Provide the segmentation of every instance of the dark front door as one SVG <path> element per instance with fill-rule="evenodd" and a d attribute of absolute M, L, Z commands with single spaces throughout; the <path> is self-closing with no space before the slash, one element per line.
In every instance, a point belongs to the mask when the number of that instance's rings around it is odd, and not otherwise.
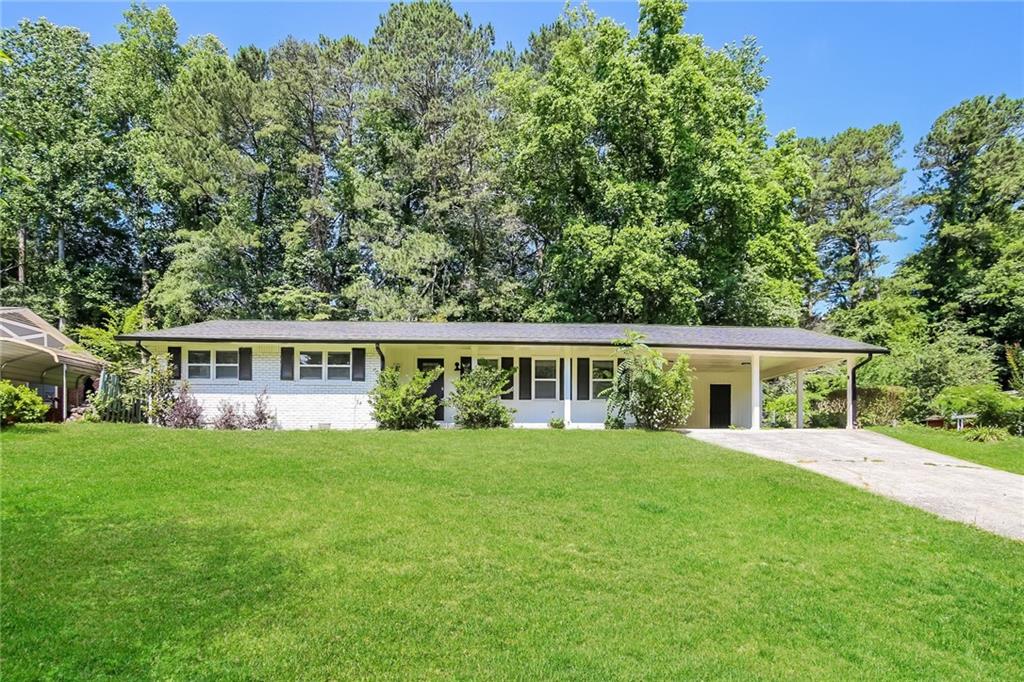
<path fill-rule="evenodd" d="M 443 373 L 428 387 L 427 394 L 432 395 L 437 397 L 439 402 L 436 408 L 434 417 L 435 421 L 444 421 L 444 408 L 441 402 L 444 398 L 444 377 Z M 444 359 L 437 359 L 421 358 L 417 360 L 417 367 L 419 371 L 431 370 L 438 367 L 444 368 Z"/>
<path fill-rule="evenodd" d="M 731 385 L 713 384 L 710 387 L 710 415 L 709 426 L 712 428 L 729 428 L 731 420 Z"/>

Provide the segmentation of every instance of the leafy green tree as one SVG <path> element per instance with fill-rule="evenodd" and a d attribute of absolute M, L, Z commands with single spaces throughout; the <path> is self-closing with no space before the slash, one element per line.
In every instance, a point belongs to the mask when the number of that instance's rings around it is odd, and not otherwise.
<path fill-rule="evenodd" d="M 926 416 L 930 401 L 946 387 L 986 383 L 994 383 L 997 375 L 994 348 L 989 340 L 973 335 L 960 323 L 946 322 L 931 327 L 925 336 L 902 339 L 888 343 L 892 355 L 877 357 L 857 375 L 865 386 L 901 386 L 906 388 L 905 417 L 918 420 Z"/>
<path fill-rule="evenodd" d="M 275 189 L 292 197 L 289 213 L 294 216 L 281 236 L 285 251 L 281 284 L 265 292 L 264 302 L 276 302 L 282 314 L 292 317 L 330 317 L 350 313 L 342 293 L 350 278 L 355 254 L 350 250 L 351 226 L 358 183 L 354 145 L 357 87 L 356 64 L 364 48 L 353 37 L 334 40 L 323 37 L 315 44 L 289 38 L 271 49 L 268 57 L 267 122 L 256 138 L 275 141 L 283 155 Z"/>
<path fill-rule="evenodd" d="M 538 301 L 527 314 L 538 319 L 626 319 L 646 322 L 797 323 L 802 299 L 802 283 L 817 272 L 812 245 L 804 226 L 792 218 L 789 206 L 809 181 L 806 164 L 791 133 L 778 136 L 771 147 L 757 99 L 765 84 L 757 48 L 751 41 L 716 51 L 706 49 L 699 37 L 681 33 L 684 3 L 673 0 L 641 1 L 638 35 L 585 11 L 571 12 L 532 40 L 531 51 L 498 80 L 502 103 L 502 138 L 507 160 L 506 182 L 536 254 L 533 281 Z M 593 284 L 596 296 L 577 288 L 583 281 Z M 646 235 L 641 245 L 634 248 L 638 233 Z"/>
<path fill-rule="evenodd" d="M 118 28 L 120 40 L 98 49 L 97 66 L 91 83 L 95 96 L 93 107 L 110 141 L 109 154 L 113 172 L 110 182 L 115 192 L 120 218 L 130 230 L 138 262 L 139 294 L 145 302 L 154 282 L 166 270 L 169 259 L 164 247 L 173 239 L 174 225 L 145 184 L 145 166 L 140 163 L 160 105 L 174 81 L 187 53 L 178 42 L 177 24 L 166 7 L 151 9 L 134 1 L 124 15 L 124 21 Z"/>
<path fill-rule="evenodd" d="M 110 179 L 109 146 L 103 129 L 93 114 L 91 84 L 97 57 L 85 34 L 73 28 L 55 26 L 44 19 L 37 22 L 22 21 L 16 27 L 0 30 L 0 47 L 10 59 L 0 67 L 0 118 L 7 126 L 0 152 L 0 191 L 6 207 L 0 214 L 0 247 L 4 280 L 2 295 L 5 304 L 23 303 L 60 322 L 59 326 L 97 319 L 101 306 L 133 297 L 130 235 L 118 220 Z"/>
<path fill-rule="evenodd" d="M 877 125 L 866 130 L 851 128 L 829 139 L 804 139 L 800 144 L 812 161 L 813 190 L 797 204 L 797 214 L 809 227 L 816 241 L 823 278 L 815 284 L 807 302 L 811 309 L 821 300 L 830 306 L 850 309 L 862 301 L 877 297 L 881 279 L 879 269 L 887 262 L 881 251 L 883 244 L 899 239 L 896 228 L 906 223 L 911 206 L 900 189 L 904 171 L 896 163 L 903 137 L 899 124 Z"/>
<path fill-rule="evenodd" d="M 165 323 L 190 322 L 217 316 L 249 316 L 261 314 L 259 295 L 280 266 L 264 258 L 268 244 L 273 245 L 273 226 L 253 224 L 262 207 L 255 203 L 269 166 L 259 134 L 267 122 L 262 112 L 265 90 L 225 54 L 220 44 L 211 39 L 189 45 L 189 55 L 155 115 L 152 134 L 146 136 L 146 147 L 139 164 L 147 169 L 146 186 L 175 225 L 175 241 L 165 248 L 172 261 L 152 292 L 151 304 Z"/>
<path fill-rule="evenodd" d="M 105 311 L 108 317 L 102 326 L 85 325 L 76 329 L 75 333 L 81 346 L 98 357 L 115 362 L 128 362 L 139 359 L 140 352 L 134 347 L 115 340 L 118 335 L 132 333 L 144 328 L 145 324 L 143 302 L 141 301 L 135 305 L 120 309 L 109 308 Z"/>
<path fill-rule="evenodd" d="M 953 318 L 967 324 L 972 331 L 1005 343 L 1024 339 L 1024 171 L 1024 100 L 1004 96 L 978 97 L 964 101 L 943 113 L 916 147 L 924 182 L 918 202 L 931 208 L 928 215 L 930 226 L 924 248 L 908 260 L 908 267 L 918 272 L 930 286 L 929 310 L 935 319 Z"/>
<path fill-rule="evenodd" d="M 494 157 L 491 85 L 498 57 L 493 50 L 493 30 L 488 26 L 475 26 L 468 16 L 458 16 L 447 2 L 432 0 L 391 5 L 371 39 L 359 64 L 365 88 L 358 129 L 360 162 L 365 171 L 365 186 L 359 197 L 359 217 L 353 227 L 361 249 L 370 257 L 349 292 L 362 317 L 410 319 L 475 316 L 487 307 L 485 292 L 499 284 L 500 258 L 505 246 L 504 213 L 494 187 Z"/>

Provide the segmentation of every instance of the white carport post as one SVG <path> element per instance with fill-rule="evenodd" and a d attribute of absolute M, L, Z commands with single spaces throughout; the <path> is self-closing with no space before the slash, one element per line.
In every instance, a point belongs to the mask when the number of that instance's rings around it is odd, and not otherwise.
<path fill-rule="evenodd" d="M 802 429 L 804 425 L 804 375 L 803 370 L 797 370 L 796 373 L 796 429 Z"/>
<path fill-rule="evenodd" d="M 565 427 L 569 427 L 571 420 L 571 416 L 572 377 L 573 373 L 572 366 L 572 357 L 571 352 L 568 348 L 564 353 L 564 369 L 562 378 L 564 399 L 563 404 L 563 423 Z"/>
<path fill-rule="evenodd" d="M 854 358 L 847 358 L 846 362 L 847 372 L 847 393 L 846 397 L 847 407 L 847 412 L 846 429 L 854 429 L 854 412 L 855 390 L 855 383 Z"/>
<path fill-rule="evenodd" d="M 756 431 L 760 430 L 761 420 L 762 393 L 760 371 L 760 356 L 757 354 L 752 354 L 750 363 L 751 371 L 751 430 Z"/>

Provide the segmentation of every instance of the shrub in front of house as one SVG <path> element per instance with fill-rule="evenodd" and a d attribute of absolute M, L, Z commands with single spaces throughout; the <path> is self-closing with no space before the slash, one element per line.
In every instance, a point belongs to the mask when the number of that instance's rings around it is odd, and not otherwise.
<path fill-rule="evenodd" d="M 243 428 L 245 418 L 244 413 L 235 402 L 225 400 L 220 402 L 218 408 L 218 412 L 212 423 L 215 428 L 221 430 L 239 430 Z"/>
<path fill-rule="evenodd" d="M 618 355 L 621 360 L 617 365 L 612 386 L 607 392 L 608 413 L 624 423 L 627 416 L 632 416 L 639 428 L 651 430 L 663 430 L 683 427 L 693 408 L 692 373 L 687 356 L 680 356 L 671 365 L 661 353 L 642 342 L 643 336 L 629 331 L 627 337 L 617 342 L 620 347 Z"/>
<path fill-rule="evenodd" d="M 502 370 L 489 367 L 478 366 L 457 379 L 454 384 L 454 393 L 447 403 L 455 410 L 454 420 L 457 426 L 468 428 L 506 428 L 511 425 L 514 411 L 501 403 L 501 396 L 514 370 Z"/>
<path fill-rule="evenodd" d="M 555 417 L 548 420 L 548 427 L 552 429 L 560 430 L 565 428 L 565 424 L 564 419 Z"/>
<path fill-rule="evenodd" d="M 380 374 L 376 385 L 369 393 L 372 417 L 381 429 L 398 430 L 413 430 L 435 427 L 434 414 L 439 401 L 437 397 L 427 394 L 428 388 L 443 372 L 443 368 L 417 372 L 404 384 L 401 379 L 399 366 L 387 367 Z"/>
<path fill-rule="evenodd" d="M 43 420 L 49 409 L 45 401 L 33 390 L 26 386 L 16 385 L 7 380 L 0 380 L 0 420 L 4 426 L 25 422 L 38 422 Z"/>
<path fill-rule="evenodd" d="M 605 429 L 612 430 L 621 430 L 625 428 L 625 419 L 618 415 L 612 414 L 608 414 L 605 419 L 604 424 Z"/>
<path fill-rule="evenodd" d="M 270 410 L 269 401 L 266 388 L 261 393 L 257 395 L 251 413 L 246 414 L 245 419 L 245 428 L 252 430 L 267 430 L 273 428 L 277 416 Z"/>
<path fill-rule="evenodd" d="M 192 393 L 188 382 L 183 382 L 173 403 L 168 412 L 165 425 L 172 428 L 203 428 L 203 410 L 199 402 Z"/>

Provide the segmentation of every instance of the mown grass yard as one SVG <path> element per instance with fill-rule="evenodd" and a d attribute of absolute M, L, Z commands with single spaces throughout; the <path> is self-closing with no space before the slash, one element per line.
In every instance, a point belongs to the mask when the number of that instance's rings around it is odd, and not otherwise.
<path fill-rule="evenodd" d="M 1000 442 L 984 443 L 968 441 L 961 432 L 926 427 L 915 425 L 904 425 L 896 427 L 875 427 L 878 432 L 918 446 L 948 455 L 994 468 L 1024 475 L 1024 438 L 1014 437 Z"/>
<path fill-rule="evenodd" d="M 1016 678 L 1024 667 L 1024 545 L 935 517 L 793 467 L 707 446 L 673 433 L 540 431 L 394 433 L 376 432 L 182 432 L 136 425 L 20 426 L 2 435 L 2 673 L 4 679 L 121 679 L 565 678 Z"/>

